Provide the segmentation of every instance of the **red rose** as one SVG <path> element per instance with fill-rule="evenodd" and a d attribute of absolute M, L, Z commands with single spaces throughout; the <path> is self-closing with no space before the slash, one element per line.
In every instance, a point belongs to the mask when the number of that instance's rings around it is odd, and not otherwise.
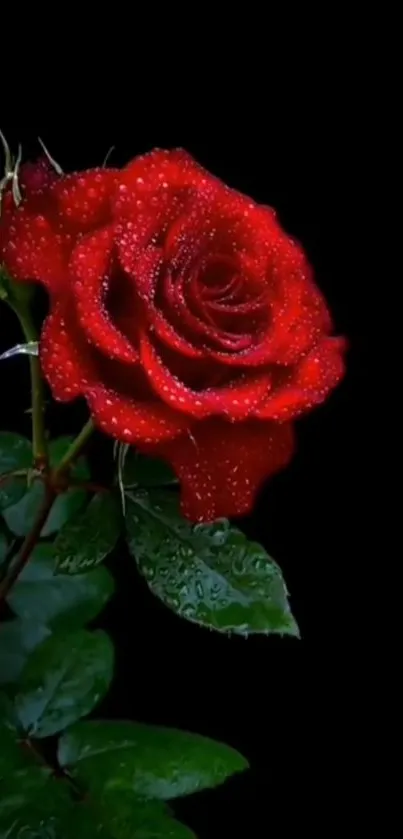
<path fill-rule="evenodd" d="M 42 331 L 40 352 L 43 369 L 56 399 L 66 401 L 84 395 L 97 425 L 112 436 L 169 460 L 181 480 L 183 513 L 193 521 L 247 513 L 262 480 L 287 464 L 293 452 L 293 420 L 325 399 L 343 376 L 344 339 L 331 337 L 331 318 L 301 248 L 282 230 L 273 211 L 232 190 L 199 166 L 186 152 L 158 150 L 138 158 L 122 170 L 100 169 L 58 177 L 49 175 L 41 162 L 37 172 L 31 168 L 23 173 L 24 198 L 18 210 L 13 207 L 11 195 L 6 195 L 1 227 L 2 258 L 14 278 L 40 280 L 49 290 L 51 310 Z"/>

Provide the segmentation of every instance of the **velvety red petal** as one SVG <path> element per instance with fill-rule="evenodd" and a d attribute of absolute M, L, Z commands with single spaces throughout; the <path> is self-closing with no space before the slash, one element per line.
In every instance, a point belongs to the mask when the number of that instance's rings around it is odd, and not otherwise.
<path fill-rule="evenodd" d="M 51 189 L 56 200 L 61 224 L 68 228 L 79 229 L 82 233 L 92 228 L 106 224 L 111 220 L 111 197 L 116 185 L 119 174 L 119 170 L 103 168 L 97 168 L 85 171 L 62 176 Z"/>
<path fill-rule="evenodd" d="M 164 247 L 167 260 L 174 266 L 183 264 L 184 259 L 217 256 L 224 258 L 244 258 L 250 262 L 250 283 L 257 282 L 262 292 L 265 282 L 265 276 L 269 255 L 275 252 L 278 242 L 280 229 L 276 221 L 274 214 L 262 209 L 249 199 L 221 184 L 213 190 L 199 192 L 190 212 L 182 213 L 168 231 Z"/>
<path fill-rule="evenodd" d="M 25 202 L 7 219 L 7 227 L 3 232 L 4 240 L 2 247 L 2 258 L 11 276 L 18 280 L 34 280 L 42 282 L 52 293 L 58 291 L 66 281 L 67 256 L 63 241 L 44 215 L 33 215 L 29 213 Z"/>
<path fill-rule="evenodd" d="M 246 367 L 272 363 L 279 365 L 294 365 L 330 330 L 332 325 L 327 307 L 321 293 L 311 278 L 311 270 L 301 252 L 292 244 L 285 246 L 289 256 L 294 253 L 293 259 L 285 264 L 280 262 L 281 271 L 274 273 L 268 317 L 268 325 L 265 332 L 259 336 L 257 343 L 244 354 L 230 353 L 214 350 L 209 351 L 210 356 L 228 366 Z"/>
<path fill-rule="evenodd" d="M 105 308 L 104 300 L 109 280 L 109 271 L 112 258 L 114 234 L 113 226 L 101 229 L 82 238 L 73 250 L 69 266 L 70 272 L 74 280 L 72 287 L 79 321 L 82 328 L 92 343 L 106 355 L 124 362 L 137 362 L 139 357 L 137 350 L 133 347 L 127 337 L 120 332 L 113 324 Z"/>
<path fill-rule="evenodd" d="M 131 277 L 139 295 L 146 303 L 154 298 L 155 290 L 162 262 L 162 251 L 159 247 L 149 246 L 142 250 L 143 241 L 141 231 L 137 229 L 133 231 L 133 224 L 129 222 L 125 224 L 119 224 L 117 228 L 117 247 L 120 264 L 125 272 Z"/>
<path fill-rule="evenodd" d="M 326 338 L 300 362 L 297 367 L 283 373 L 264 404 L 257 409 L 255 415 L 262 419 L 278 419 L 282 421 L 294 418 L 323 402 L 331 390 L 335 388 L 343 377 L 345 369 L 344 356 L 346 345 L 345 339 L 335 338 Z"/>
<path fill-rule="evenodd" d="M 286 466 L 292 456 L 294 448 L 292 426 L 288 423 L 256 422 L 252 421 L 231 424 L 219 419 L 213 419 L 194 425 L 190 434 L 158 447 L 154 452 L 171 463 L 181 482 L 181 503 L 183 514 L 192 521 L 207 522 L 222 517 L 233 517 L 247 514 L 252 507 L 258 490 L 264 480 Z"/>
<path fill-rule="evenodd" d="M 176 351 L 186 358 L 196 358 L 200 359 L 205 357 L 205 351 L 196 347 L 182 336 L 179 333 L 165 317 L 163 313 L 154 307 L 152 308 L 149 306 L 148 310 L 152 329 L 160 340 L 168 347 Z"/>
<path fill-rule="evenodd" d="M 280 244 L 279 252 L 272 270 L 273 280 L 271 315 L 271 328 L 267 333 L 266 347 L 271 350 L 273 362 L 280 364 L 293 364 L 317 342 L 321 335 L 329 331 L 331 327 L 330 318 L 323 297 L 313 282 L 311 269 L 302 251 L 292 242 L 287 241 Z"/>
<path fill-rule="evenodd" d="M 187 430 L 189 422 L 185 416 L 178 413 L 163 403 L 132 400 L 102 386 L 93 387 L 85 394 L 95 422 L 102 430 L 114 438 L 133 445 L 142 443 L 155 444 L 176 438 Z"/>
<path fill-rule="evenodd" d="M 227 386 L 214 388 L 210 387 L 199 392 L 188 387 L 172 374 L 159 355 L 148 336 L 144 334 L 140 338 L 141 357 L 142 363 L 154 390 L 162 400 L 175 406 L 179 411 L 184 412 L 195 418 L 204 418 L 213 414 L 229 416 L 233 421 L 243 419 L 250 415 L 259 404 L 264 401 L 270 389 L 271 381 L 271 374 L 265 372 L 256 376 L 247 375 L 243 381 L 240 376 L 237 381 Z"/>
<path fill-rule="evenodd" d="M 238 353 L 250 346 L 250 335 L 241 335 L 229 333 L 224 331 L 212 323 L 207 323 L 192 312 L 186 299 L 184 290 L 185 278 L 180 277 L 174 282 L 172 277 L 168 272 L 164 279 L 164 293 L 167 307 L 167 311 L 177 324 L 178 331 L 183 330 L 205 349 L 210 342 L 221 348 L 226 348 Z"/>
<path fill-rule="evenodd" d="M 79 396 L 88 385 L 90 376 L 92 381 L 93 373 L 90 360 L 84 350 L 81 337 L 70 313 L 68 303 L 64 297 L 56 302 L 51 312 L 45 320 L 42 330 L 40 342 L 40 361 L 45 376 L 51 388 L 54 398 L 59 401 L 68 402 Z"/>
<path fill-rule="evenodd" d="M 136 158 L 125 167 L 119 176 L 119 185 L 116 200 L 118 204 L 117 210 L 121 212 L 135 192 L 137 200 L 151 192 L 170 188 L 177 190 L 188 188 L 206 193 L 220 183 L 192 158 L 190 154 L 181 149 L 169 150 L 154 149 L 150 152 Z"/>

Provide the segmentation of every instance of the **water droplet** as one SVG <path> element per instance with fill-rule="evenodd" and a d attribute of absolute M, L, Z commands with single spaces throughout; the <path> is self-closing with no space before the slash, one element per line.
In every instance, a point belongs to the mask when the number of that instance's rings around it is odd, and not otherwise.
<path fill-rule="evenodd" d="M 196 616 L 196 611 L 193 605 L 189 604 L 188 604 L 182 608 L 180 614 L 184 617 L 190 619 Z"/>
<path fill-rule="evenodd" d="M 226 608 L 229 604 L 229 600 L 227 597 L 223 596 L 221 596 L 217 601 L 217 605 L 221 608 Z"/>
<path fill-rule="evenodd" d="M 180 605 L 179 600 L 177 597 L 167 597 L 166 600 L 167 605 L 172 608 L 177 609 L 178 609 L 179 605 Z"/>
<path fill-rule="evenodd" d="M 232 570 L 233 574 L 237 576 L 242 575 L 245 573 L 244 557 L 238 555 L 233 559 L 232 564 Z"/>

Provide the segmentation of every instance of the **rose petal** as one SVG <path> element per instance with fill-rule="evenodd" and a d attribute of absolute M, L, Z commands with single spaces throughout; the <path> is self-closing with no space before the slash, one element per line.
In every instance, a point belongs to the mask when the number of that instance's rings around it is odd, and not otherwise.
<path fill-rule="evenodd" d="M 54 305 L 52 311 L 45 320 L 42 330 L 40 342 L 40 361 L 45 376 L 48 381 L 55 399 L 59 401 L 68 402 L 79 396 L 88 385 L 89 381 L 88 376 L 93 377 L 92 363 L 88 351 L 83 344 L 81 334 L 74 322 L 67 299 L 63 296 Z"/>
<path fill-rule="evenodd" d="M 274 273 L 275 286 L 271 289 L 271 300 L 268 306 L 269 312 L 268 316 L 269 322 L 265 332 L 259 336 L 256 345 L 250 348 L 246 354 L 228 353 L 209 349 L 209 355 L 226 365 L 246 367 L 272 363 L 279 365 L 293 365 L 317 343 L 320 338 L 330 330 L 332 325 L 327 307 L 321 293 L 315 286 L 311 277 L 312 271 L 298 251 L 299 266 L 292 261 L 280 264 L 278 273 Z"/>
<path fill-rule="evenodd" d="M 324 338 L 301 362 L 297 367 L 286 371 L 263 405 L 258 408 L 255 415 L 261 419 L 278 419 L 282 421 L 295 418 L 325 400 L 329 393 L 341 380 L 345 372 L 344 355 L 346 344 L 345 339 L 335 338 Z"/>
<path fill-rule="evenodd" d="M 164 292 L 167 310 L 170 316 L 178 324 L 178 330 L 182 330 L 196 342 L 201 343 L 205 351 L 209 342 L 238 353 L 250 346 L 250 335 L 242 335 L 225 332 L 217 326 L 206 322 L 192 312 L 186 300 L 184 286 L 185 280 L 183 276 L 177 278 L 176 283 L 168 271 L 164 279 Z"/>
<path fill-rule="evenodd" d="M 197 348 L 183 337 L 179 333 L 169 322 L 165 317 L 163 313 L 154 307 L 149 306 L 148 309 L 151 326 L 158 338 L 170 348 L 176 351 L 187 358 L 205 358 L 205 352 L 201 349 Z"/>
<path fill-rule="evenodd" d="M 182 266 L 184 259 L 208 257 L 245 258 L 253 269 L 251 273 L 251 283 L 257 282 L 262 292 L 264 288 L 266 270 L 269 256 L 274 253 L 278 245 L 279 235 L 284 236 L 275 218 L 275 214 L 262 208 L 241 194 L 221 184 L 217 187 L 211 175 L 215 188 L 205 189 L 197 193 L 197 199 L 188 210 L 180 215 L 170 229 L 165 241 L 166 258 L 174 266 Z"/>
<path fill-rule="evenodd" d="M 118 254 L 120 263 L 125 273 L 131 277 L 139 295 L 146 303 L 154 298 L 156 286 L 162 262 L 162 252 L 160 248 L 152 246 L 145 247 L 145 250 L 141 250 L 138 239 L 139 235 L 138 230 L 135 234 L 132 229 L 132 225 L 129 221 L 127 225 L 123 224 L 118 226 L 117 243 Z"/>
<path fill-rule="evenodd" d="M 83 330 L 94 345 L 109 357 L 115 358 L 127 363 L 138 361 L 139 355 L 126 336 L 121 333 L 113 324 L 105 308 L 104 300 L 107 287 L 110 280 L 113 246 L 114 231 L 112 225 L 87 235 L 74 248 L 70 262 L 70 271 L 74 279 L 73 290 L 79 322 Z"/>
<path fill-rule="evenodd" d="M 140 350 L 142 364 L 147 373 L 150 383 L 157 394 L 167 403 L 172 403 L 179 411 L 184 412 L 195 418 L 204 418 L 212 414 L 228 416 L 232 420 L 246 419 L 253 411 L 266 397 L 270 389 L 271 381 L 271 374 L 267 372 L 254 376 L 250 375 L 246 376 L 244 380 L 240 377 L 232 384 L 215 388 L 210 387 L 206 390 L 196 391 L 188 387 L 172 374 L 159 355 L 148 336 L 144 332 L 140 339 Z"/>
<path fill-rule="evenodd" d="M 124 168 L 119 177 L 119 186 L 116 201 L 125 203 L 124 196 L 131 196 L 136 192 L 136 199 L 147 196 L 148 193 L 169 188 L 177 190 L 186 188 L 196 190 L 203 193 L 210 192 L 219 185 L 219 181 L 215 178 L 193 159 L 191 155 L 182 149 L 168 150 L 155 149 L 150 152 L 136 158 Z M 120 212 L 125 208 L 119 205 Z M 122 186 L 127 188 L 122 190 Z"/>
<path fill-rule="evenodd" d="M 56 292 L 67 282 L 67 272 L 68 242 L 58 235 L 47 218 L 43 214 L 33 215 L 27 210 L 27 205 L 24 201 L 16 211 L 7 215 L 7 229 L 3 228 L 2 239 L 2 257 L 9 273 L 16 280 L 34 280 L 42 282 L 51 292 Z"/>
<path fill-rule="evenodd" d="M 316 343 L 319 337 L 331 329 L 330 317 L 324 300 L 319 290 L 314 284 L 312 277 L 312 271 L 303 253 L 292 241 L 283 244 L 272 268 L 274 286 L 272 295 L 271 318 L 271 328 L 267 333 L 266 347 L 271 350 L 273 362 L 280 364 L 293 364 Z"/>
<path fill-rule="evenodd" d="M 294 448 L 292 427 L 290 423 L 253 422 L 231 424 L 215 418 L 193 426 L 190 434 L 158 447 L 154 452 L 171 463 L 181 482 L 181 504 L 183 514 L 192 521 L 212 521 L 217 518 L 246 515 L 252 508 L 257 491 L 264 480 L 286 466 L 292 456 Z"/>
<path fill-rule="evenodd" d="M 102 386 L 98 385 L 89 390 L 86 395 L 95 422 L 102 430 L 117 439 L 132 445 L 140 443 L 160 443 L 174 438 L 186 431 L 189 423 L 187 418 L 173 410 L 163 403 L 132 400 Z"/>
<path fill-rule="evenodd" d="M 96 168 L 92 170 L 65 175 L 59 179 L 52 189 L 58 208 L 61 224 L 70 229 L 77 228 L 80 232 L 84 232 L 94 227 L 104 225 L 111 221 L 111 198 L 119 176 L 119 171 L 114 169 Z"/>

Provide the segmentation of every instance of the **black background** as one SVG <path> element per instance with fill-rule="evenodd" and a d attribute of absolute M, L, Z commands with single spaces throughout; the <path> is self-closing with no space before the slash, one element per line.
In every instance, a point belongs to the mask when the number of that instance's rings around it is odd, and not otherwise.
<path fill-rule="evenodd" d="M 344 812 L 359 748 L 354 693 L 362 662 L 361 630 L 361 580 L 366 560 L 361 527 L 366 481 L 367 426 L 364 421 L 365 363 L 363 336 L 365 325 L 365 276 L 358 270 L 356 220 L 360 212 L 359 153 L 351 120 L 337 88 L 324 97 L 291 87 L 282 103 L 241 94 L 230 104 L 224 94 L 213 112 L 208 91 L 195 101 L 155 91 L 158 101 L 119 100 L 106 93 L 93 98 L 91 85 L 83 83 L 66 107 L 62 97 L 5 115 L 1 127 L 13 146 L 22 141 L 25 157 L 34 156 L 38 133 L 65 171 L 99 165 L 111 145 L 116 145 L 109 164 L 124 165 L 130 158 L 153 147 L 183 146 L 210 171 L 252 198 L 275 207 L 285 228 L 303 243 L 334 316 L 337 333 L 349 338 L 346 378 L 324 405 L 298 422 L 298 451 L 290 467 L 261 491 L 253 513 L 241 523 L 248 535 L 262 542 L 283 568 L 303 640 L 268 638 L 228 639 L 184 623 L 155 601 L 123 553 L 113 564 L 120 591 L 104 616 L 117 648 L 117 676 L 112 694 L 97 713 L 181 727 L 221 739 L 242 751 L 251 763 L 251 771 L 230 781 L 223 787 L 179 803 L 177 810 L 201 839 L 229 836 L 264 836 L 293 829 L 294 825 L 321 824 L 321 805 L 333 821 Z M 29 431 L 22 413 L 27 404 L 25 360 L 6 362 L 0 369 L 1 427 Z M 54 433 L 77 431 L 86 412 L 81 405 L 51 410 Z M 1 349 L 18 338 L 18 329 L 2 309 L 0 327 Z"/>

